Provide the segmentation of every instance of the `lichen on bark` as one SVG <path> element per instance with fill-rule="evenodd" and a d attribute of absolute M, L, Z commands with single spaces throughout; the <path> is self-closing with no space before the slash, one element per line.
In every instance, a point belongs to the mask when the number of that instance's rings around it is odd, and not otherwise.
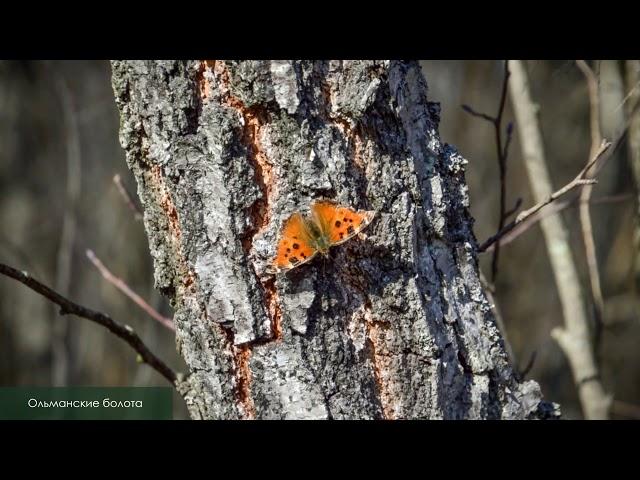
<path fill-rule="evenodd" d="M 189 376 L 179 387 L 194 418 L 365 418 L 526 418 L 556 415 L 543 400 L 535 381 L 521 383 L 515 378 L 480 282 L 464 172 L 465 159 L 451 146 L 441 142 L 438 132 L 439 106 L 429 101 L 426 82 L 417 62 L 379 61 L 206 61 L 113 61 L 113 86 L 121 117 L 121 143 L 138 184 L 155 271 L 156 285 L 174 302 L 177 344 L 189 367 Z M 316 198 L 328 198 L 355 208 L 377 210 L 377 217 L 363 235 L 331 250 L 329 258 L 318 258 L 277 278 L 266 273 L 282 223 L 293 211 L 304 210 Z"/>

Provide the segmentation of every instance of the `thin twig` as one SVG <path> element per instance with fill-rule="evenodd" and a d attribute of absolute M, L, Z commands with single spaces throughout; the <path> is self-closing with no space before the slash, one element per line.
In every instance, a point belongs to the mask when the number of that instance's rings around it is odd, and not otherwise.
<path fill-rule="evenodd" d="M 462 109 L 473 116 L 483 119 L 493 124 L 495 123 L 495 117 L 491 116 L 487 114 L 475 111 L 473 108 L 468 105 L 462 105 Z"/>
<path fill-rule="evenodd" d="M 116 174 L 113 178 L 113 181 L 118 191 L 131 211 L 133 212 L 135 220 L 139 221 L 143 219 L 143 213 L 134 201 L 129 193 L 123 183 L 120 175 Z"/>
<path fill-rule="evenodd" d="M 601 158 L 611 145 L 611 142 L 603 142 L 597 154 L 579 173 L 573 180 L 558 190 L 554 192 L 545 199 L 519 214 L 516 219 L 507 225 L 499 232 L 485 241 L 478 249 L 479 252 L 483 252 L 490 246 L 495 243 L 506 234 L 535 214 L 544 207 L 573 190 L 582 186 L 596 183 L 596 179 L 588 179 L 584 178 L 586 172 Z"/>
<path fill-rule="evenodd" d="M 625 138 L 634 115 L 640 112 L 640 100 L 630 109 L 629 116 L 624 127 L 616 139 L 612 142 L 603 142 L 597 154 L 580 172 L 573 180 L 563 187 L 555 192 L 548 198 L 544 201 L 538 203 L 529 209 L 519 214 L 514 221 L 506 225 L 502 230 L 486 240 L 477 248 L 479 253 L 487 251 L 489 247 L 498 241 L 516 227 L 547 205 L 576 188 L 581 187 L 584 183 L 574 184 L 575 180 L 584 178 L 585 174 L 592 169 L 591 175 L 595 177 L 605 165 L 607 161 L 620 146 Z M 612 144 L 613 146 L 606 158 L 604 155 Z M 592 184 L 597 182 L 591 180 Z"/>
<path fill-rule="evenodd" d="M 572 207 L 579 205 L 579 196 L 569 200 L 557 201 L 545 209 L 530 217 L 502 237 L 499 242 L 501 246 L 508 245 L 521 235 L 543 219 Z M 590 205 L 595 206 L 616 203 L 632 199 L 634 195 L 631 193 L 623 193 L 625 194 L 612 195 L 590 200 Z M 496 244 L 492 244 L 486 250 L 486 252 L 491 252 Z"/>
<path fill-rule="evenodd" d="M 576 64 L 584 75 L 587 82 L 588 92 L 590 107 L 590 121 L 591 149 L 589 158 L 593 158 L 598 148 L 602 141 L 601 127 L 600 122 L 600 100 L 598 90 L 598 78 L 594 72 L 584 60 L 577 60 Z"/>
<path fill-rule="evenodd" d="M 629 156 L 629 162 L 633 174 L 636 191 L 636 195 L 638 195 L 636 222 L 633 235 L 634 256 L 631 268 L 634 280 L 634 288 L 636 292 L 640 292 L 640 112 L 634 110 L 630 107 L 634 104 L 629 102 L 626 113 L 629 124 L 628 150 Z M 640 105 L 640 89 L 637 88 L 640 83 L 640 60 L 628 60 L 625 62 L 626 68 L 625 80 L 628 86 L 635 85 L 630 91 L 627 97 L 638 105 Z"/>
<path fill-rule="evenodd" d="M 593 233 L 589 202 L 593 190 L 593 186 L 587 186 L 580 191 L 580 201 L 579 213 L 582 235 L 589 275 L 589 280 L 593 302 L 595 322 L 594 337 L 594 346 L 597 353 L 599 350 L 603 321 L 604 303 L 600 282 L 600 277 L 597 260 L 597 253 Z M 589 158 L 592 158 L 602 140 L 600 117 L 600 101 L 598 89 L 598 78 L 584 60 L 577 60 L 577 65 L 584 75 L 587 82 L 590 110 L 591 148 Z M 591 174 L 587 172 L 587 178 L 591 178 Z"/>
<path fill-rule="evenodd" d="M 503 150 L 503 157 L 506 161 L 508 154 L 508 150 L 511 143 L 513 131 L 513 122 L 509 122 L 507 125 L 506 132 L 507 135 Z"/>
<path fill-rule="evenodd" d="M 495 133 L 495 140 L 499 170 L 500 184 L 499 217 L 497 232 L 502 231 L 505 225 L 506 220 L 510 216 L 519 208 L 519 203 L 513 211 L 506 212 L 506 176 L 507 168 L 508 148 L 511 142 L 513 127 L 512 123 L 509 123 L 506 130 L 506 140 L 503 145 L 502 132 L 502 122 L 506 101 L 508 88 L 508 82 L 510 74 L 508 66 L 508 59 L 504 64 L 504 73 L 501 94 L 497 114 L 493 116 L 477 112 L 467 105 L 463 105 L 463 109 L 472 115 L 488 121 L 493 124 Z M 498 269 L 499 251 L 499 243 L 493 251 L 492 266 L 492 283 L 495 284 Z"/>
<path fill-rule="evenodd" d="M 585 173 L 592 170 L 591 176 L 597 176 L 608 160 L 621 145 L 629 130 L 635 115 L 640 114 L 640 100 L 634 106 L 630 108 L 628 118 L 623 129 L 612 143 L 613 147 L 610 151 L 607 157 L 600 161 L 600 157 L 604 155 L 605 151 L 599 151 L 595 158 L 583 168 L 576 178 L 583 177 Z M 504 227 L 503 230 L 488 239 L 479 246 L 477 251 L 481 253 L 489 250 L 490 246 L 499 241 L 503 244 L 502 239 L 513 230 L 517 227 L 519 232 L 514 238 L 518 236 L 526 230 L 534 223 L 548 216 L 546 214 L 525 227 L 523 223 L 534 215 L 529 212 L 535 209 L 534 214 L 550 202 L 541 202 L 530 209 L 520 214 L 514 221 Z M 580 185 L 575 185 L 571 189 L 567 189 L 575 179 L 554 193 L 555 197 L 553 201 L 559 197 L 558 193 L 560 192 L 564 195 L 574 188 L 580 187 Z M 551 214 L 556 213 L 554 210 Z"/>
<path fill-rule="evenodd" d="M 89 249 L 85 252 L 87 257 L 100 272 L 104 279 L 110 283 L 132 300 L 149 315 L 171 331 L 175 331 L 175 327 L 171 319 L 162 315 L 152 307 L 141 297 L 136 293 L 121 279 L 110 272 L 107 268 L 95 254 L 92 250 Z"/>
<path fill-rule="evenodd" d="M 508 81 L 510 74 L 508 68 L 508 60 L 506 60 L 504 66 L 504 73 L 502 91 L 497 115 L 495 121 L 495 134 L 497 154 L 499 166 L 500 184 L 500 209 L 498 226 L 497 231 L 500 231 L 504 226 L 506 219 L 506 181 L 507 153 L 506 149 L 510 142 L 510 138 L 507 139 L 503 148 L 502 143 L 502 119 L 506 102 Z M 499 250 L 499 246 L 497 246 L 493 253 L 492 266 L 492 281 L 495 285 L 498 270 Z M 507 132 L 510 137 L 512 129 L 508 127 Z"/>
<path fill-rule="evenodd" d="M 151 352 L 131 327 L 116 322 L 107 315 L 93 310 L 75 303 L 33 278 L 26 272 L 17 270 L 7 265 L 0 263 L 0 273 L 18 281 L 59 306 L 61 315 L 72 314 L 94 322 L 103 326 L 130 345 L 139 355 L 142 361 L 152 367 L 171 383 L 175 385 L 177 378 L 176 373 Z"/>

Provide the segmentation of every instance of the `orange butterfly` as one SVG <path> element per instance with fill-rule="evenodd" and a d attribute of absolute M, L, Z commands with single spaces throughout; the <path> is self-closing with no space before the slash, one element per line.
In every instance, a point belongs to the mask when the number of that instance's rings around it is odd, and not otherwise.
<path fill-rule="evenodd" d="M 287 271 L 309 261 L 318 253 L 326 255 L 330 247 L 343 243 L 356 235 L 369 225 L 375 215 L 376 211 L 357 211 L 347 207 L 343 207 L 329 201 L 322 200 L 314 202 L 311 206 L 311 215 L 306 217 L 297 212 L 291 215 L 284 224 L 281 232 L 276 256 L 266 271 L 270 273 L 279 273 Z"/>

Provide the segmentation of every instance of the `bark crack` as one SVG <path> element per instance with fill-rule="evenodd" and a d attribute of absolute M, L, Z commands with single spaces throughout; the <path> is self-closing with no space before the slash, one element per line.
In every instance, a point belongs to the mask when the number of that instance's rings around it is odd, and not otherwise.
<path fill-rule="evenodd" d="M 221 94 L 221 103 L 233 109 L 241 116 L 243 124 L 242 141 L 247 148 L 247 156 L 254 168 L 256 182 L 261 192 L 261 196 L 251 206 L 248 213 L 251 219 L 251 226 L 243 236 L 241 242 L 246 255 L 250 255 L 254 239 L 269 226 L 270 214 L 275 185 L 275 177 L 272 164 L 262 143 L 262 136 L 269 117 L 267 109 L 261 106 L 248 107 L 239 99 L 232 94 L 230 88 L 229 72 L 223 61 L 202 61 L 205 70 L 211 69 L 216 80 L 217 86 Z M 274 278 L 263 279 L 253 270 L 263 288 L 267 310 L 271 320 L 272 340 L 277 341 L 282 339 L 282 312 Z M 204 91 L 207 91 L 207 75 L 203 74 Z"/>
<path fill-rule="evenodd" d="M 202 101 L 206 101 L 212 96 L 212 82 L 220 94 L 220 103 L 239 113 L 243 127 L 241 140 L 247 150 L 247 159 L 252 164 L 255 174 L 255 180 L 262 195 L 248 208 L 249 227 L 241 237 L 241 246 L 249 259 L 255 237 L 268 227 L 271 217 L 270 213 L 275 184 L 273 166 L 262 143 L 262 136 L 269 119 L 269 114 L 266 108 L 262 106 L 247 107 L 242 101 L 231 93 L 229 72 L 223 61 L 203 60 L 200 64 L 197 80 Z M 236 388 L 239 404 L 247 419 L 255 418 L 255 408 L 251 393 L 252 372 L 250 366 L 253 346 L 282 340 L 282 311 L 274 277 L 261 278 L 253 267 L 255 274 L 264 292 L 264 300 L 271 323 L 272 338 L 265 340 L 258 340 L 238 346 L 234 345 L 234 331 L 223 327 L 230 345 L 235 365 Z"/>
<path fill-rule="evenodd" d="M 177 289 L 177 298 L 181 299 L 189 294 L 195 296 L 196 292 L 195 279 L 195 273 L 190 269 L 182 248 L 182 232 L 178 212 L 176 208 L 162 172 L 162 168 L 158 165 L 152 165 L 150 171 L 150 180 L 158 197 L 157 202 L 164 214 L 167 222 L 169 237 L 169 242 L 174 253 L 173 258 L 177 259 L 177 265 L 174 265 L 174 269 L 172 283 L 173 288 L 182 287 Z"/>
<path fill-rule="evenodd" d="M 252 373 L 250 368 L 250 364 L 252 349 L 249 344 L 245 344 L 237 346 L 234 343 L 234 333 L 232 329 L 219 324 L 215 324 L 219 331 L 221 337 L 226 340 L 227 347 L 233 359 L 233 372 L 235 383 L 235 392 L 239 410 L 243 413 L 245 419 L 251 420 L 255 418 L 255 407 L 251 393 L 251 387 Z"/>
<path fill-rule="evenodd" d="M 394 419 L 394 408 L 393 410 L 394 397 L 389 379 L 393 378 L 393 374 L 389 369 L 390 360 L 392 353 L 388 352 L 384 343 L 384 331 L 388 329 L 387 325 L 374 319 L 371 312 L 371 301 L 367 298 L 363 306 L 363 318 L 365 326 L 367 340 L 370 347 L 374 377 L 378 392 L 378 396 L 383 412 L 384 419 Z"/>
<path fill-rule="evenodd" d="M 215 65 L 215 60 L 201 60 L 196 79 L 201 100 L 204 101 L 208 100 L 211 95 L 211 84 L 212 72 Z"/>
<path fill-rule="evenodd" d="M 255 408 L 251 394 L 251 384 L 252 374 L 250 366 L 251 353 L 252 353 L 250 345 L 245 344 L 234 348 L 238 362 L 236 375 L 238 383 L 237 388 L 238 390 L 239 400 L 247 419 L 255 419 Z"/>

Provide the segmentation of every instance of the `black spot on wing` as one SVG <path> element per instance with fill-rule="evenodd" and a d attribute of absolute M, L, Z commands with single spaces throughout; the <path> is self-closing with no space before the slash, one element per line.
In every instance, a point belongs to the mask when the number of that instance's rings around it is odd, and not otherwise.
<path fill-rule="evenodd" d="M 349 226 L 347 230 L 347 233 L 350 235 L 354 233 L 355 231 L 355 230 L 353 226 Z"/>

